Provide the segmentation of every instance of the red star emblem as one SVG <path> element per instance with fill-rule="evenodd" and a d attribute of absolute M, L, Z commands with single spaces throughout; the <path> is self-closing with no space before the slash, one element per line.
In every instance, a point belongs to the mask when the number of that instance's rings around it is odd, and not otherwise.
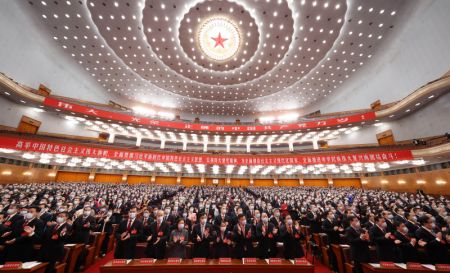
<path fill-rule="evenodd" d="M 224 42 L 229 39 L 225 38 L 222 37 L 220 31 L 218 34 L 218 37 L 211 37 L 215 42 L 214 48 L 218 46 L 218 45 L 222 46 L 223 49 L 224 47 Z"/>

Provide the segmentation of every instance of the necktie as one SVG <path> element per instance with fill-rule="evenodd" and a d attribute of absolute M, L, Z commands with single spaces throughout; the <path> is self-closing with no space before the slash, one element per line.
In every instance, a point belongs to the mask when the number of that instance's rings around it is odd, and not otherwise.
<path fill-rule="evenodd" d="M 129 230 L 131 227 L 131 219 L 129 219 L 128 222 L 127 226 L 127 230 Z"/>
<path fill-rule="evenodd" d="M 201 225 L 201 236 L 203 239 L 204 229 L 204 225 Z"/>
<path fill-rule="evenodd" d="M 157 222 L 157 231 L 159 231 L 160 224 L 161 223 Z"/>

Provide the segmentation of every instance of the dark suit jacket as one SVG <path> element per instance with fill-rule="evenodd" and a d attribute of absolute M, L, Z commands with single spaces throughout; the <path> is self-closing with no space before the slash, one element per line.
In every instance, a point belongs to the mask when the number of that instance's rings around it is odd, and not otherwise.
<path fill-rule="evenodd" d="M 347 227 L 345 235 L 347 240 L 350 246 L 351 250 L 351 255 L 352 259 L 356 262 L 365 263 L 369 262 L 369 242 L 361 239 L 360 236 L 361 236 L 361 232 L 360 230 L 356 230 L 352 227 Z"/>
<path fill-rule="evenodd" d="M 415 233 L 417 240 L 422 240 L 428 243 L 425 247 L 428 260 L 428 262 L 435 263 L 448 263 L 449 259 L 448 254 L 448 247 L 446 243 L 444 238 L 439 242 L 436 238 L 436 236 L 421 226 Z"/>
<path fill-rule="evenodd" d="M 303 248 L 302 247 L 300 243 L 300 242 L 304 237 L 302 233 L 298 230 L 297 230 L 293 227 L 291 232 L 290 233 L 287 227 L 283 225 L 280 230 L 280 241 L 282 241 L 284 245 L 284 255 L 285 259 L 289 259 L 300 258 L 304 256 Z"/>
<path fill-rule="evenodd" d="M 193 227 L 191 235 L 191 239 L 194 244 L 194 248 L 193 257 L 200 257 L 209 258 L 210 254 L 210 242 L 214 240 L 213 234 L 214 230 L 212 225 L 208 223 L 206 223 L 203 231 L 208 231 L 208 235 L 206 236 L 205 232 L 202 235 L 201 230 L 201 224 L 197 224 Z M 197 238 L 200 237 L 200 240 Z"/>
<path fill-rule="evenodd" d="M 80 216 L 75 219 L 72 226 L 73 230 L 73 239 L 74 243 L 90 244 L 89 243 L 90 235 L 90 231 L 95 229 L 96 221 L 94 217 L 93 216 L 83 217 L 85 216 Z"/>
<path fill-rule="evenodd" d="M 323 232 L 327 234 L 329 244 L 339 244 L 340 242 L 340 236 L 341 232 L 338 230 L 334 230 L 334 227 L 339 227 L 339 226 L 335 221 L 331 222 L 329 219 L 325 219 L 322 223 L 322 228 Z"/>
<path fill-rule="evenodd" d="M 283 219 L 282 221 L 281 215 L 278 221 L 275 217 L 271 217 L 269 221 L 275 226 L 275 227 L 280 228 L 280 224 L 281 226 Z"/>
<path fill-rule="evenodd" d="M 275 235 L 272 230 L 276 227 L 271 223 L 269 223 L 264 227 L 265 231 L 263 235 L 263 223 L 259 223 L 256 227 L 256 241 L 258 241 L 258 257 L 262 259 L 265 259 L 271 257 L 275 257 L 276 255 L 277 249 L 276 244 L 279 239 L 279 230 Z"/>
<path fill-rule="evenodd" d="M 373 243 L 375 243 L 378 257 L 379 261 L 396 261 L 395 247 L 394 240 L 390 238 L 386 238 L 385 236 L 386 232 L 382 230 L 376 225 L 375 225 L 370 229 L 369 234 L 370 232 L 370 238 Z"/>
<path fill-rule="evenodd" d="M 42 261 L 51 262 L 55 262 L 59 261 L 63 258 L 64 254 L 64 244 L 68 243 L 71 237 L 72 226 L 67 223 L 60 225 L 53 225 L 46 228 L 42 238 L 42 245 L 39 251 Z"/>
<path fill-rule="evenodd" d="M 222 222 L 228 222 L 227 230 L 228 229 L 230 228 L 231 220 L 229 216 L 227 215 L 225 215 L 222 219 L 222 216 L 220 215 L 215 217 L 213 222 L 215 230 L 218 231 L 220 230 L 220 226 Z"/>
<path fill-rule="evenodd" d="M 4 229 L 2 234 L 0 234 L 1 235 L 5 234 L 3 233 L 11 232 L 11 234 L 10 235 L 0 239 L 0 243 L 2 243 L 5 241 L 10 240 L 14 238 L 16 238 L 20 236 L 23 230 L 22 226 L 24 221 L 24 217 L 20 214 L 16 214 L 11 217 L 12 216 L 8 216 L 5 220 L 3 224 Z"/>
<path fill-rule="evenodd" d="M 6 252 L 7 260 L 12 261 L 20 261 L 24 262 L 28 261 L 35 260 L 34 253 L 34 244 L 40 244 L 44 226 L 43 223 L 40 219 L 36 218 L 28 222 L 25 220 L 20 228 L 20 235 L 14 238 L 15 242 L 11 245 L 7 245 Z M 32 236 L 28 236 L 24 229 L 25 225 L 31 227 L 35 229 Z"/>
<path fill-rule="evenodd" d="M 405 263 L 408 262 L 418 262 L 417 249 L 416 247 L 411 244 L 411 239 L 410 235 L 406 234 L 405 235 L 397 231 L 394 234 L 396 238 L 396 239 L 401 241 L 401 243 L 397 245 L 398 255 L 398 261 Z"/>
<path fill-rule="evenodd" d="M 224 257 L 231 257 L 231 245 L 227 243 L 232 241 L 232 232 L 226 231 L 223 233 L 219 232 L 214 232 L 214 242 L 213 246 L 214 250 L 214 258 L 216 259 Z"/>
<path fill-rule="evenodd" d="M 239 259 L 243 258 L 244 257 L 252 257 L 253 255 L 253 245 L 252 243 L 255 235 L 252 231 L 252 227 L 250 224 L 246 224 L 244 228 L 241 228 L 241 232 L 239 234 L 239 229 L 238 225 L 235 225 L 233 229 L 233 236 L 234 234 L 233 241 L 236 243 L 235 248 L 235 257 Z"/>
<path fill-rule="evenodd" d="M 136 245 L 139 238 L 141 238 L 143 231 L 143 226 L 142 222 L 137 219 L 134 220 L 128 229 L 128 219 L 124 219 L 119 225 L 115 232 L 115 236 L 117 244 L 114 255 L 114 258 L 119 259 L 133 259 L 135 255 Z M 122 241 L 120 236 L 125 232 L 129 234 L 130 238 L 126 240 Z"/>
<path fill-rule="evenodd" d="M 409 233 L 414 235 L 417 230 L 419 227 L 419 226 L 409 221 L 406 221 L 405 224 L 409 231 Z"/>
<path fill-rule="evenodd" d="M 151 258 L 161 259 L 165 258 L 165 247 L 170 235 L 170 228 L 168 223 L 164 221 L 159 226 L 156 220 L 150 226 L 150 233 L 152 236 L 150 241 L 148 241 L 146 249 L 147 257 L 153 257 Z M 154 244 L 157 240 L 159 239 L 158 243 Z"/>

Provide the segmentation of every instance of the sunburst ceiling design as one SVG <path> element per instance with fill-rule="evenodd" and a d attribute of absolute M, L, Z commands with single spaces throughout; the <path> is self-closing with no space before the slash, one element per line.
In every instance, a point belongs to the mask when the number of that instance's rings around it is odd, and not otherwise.
<path fill-rule="evenodd" d="M 336 0 L 331 1 L 279 0 L 171 0 L 167 1 L 153 0 L 110 0 L 51 1 L 29 0 L 26 4 L 48 30 L 48 34 L 78 63 L 109 92 L 116 92 L 132 100 L 195 115 L 217 115 L 246 116 L 265 111 L 278 111 L 306 107 L 331 94 L 373 57 L 381 43 L 393 28 L 399 15 L 411 1 L 399 0 L 356 0 L 352 1 Z"/>

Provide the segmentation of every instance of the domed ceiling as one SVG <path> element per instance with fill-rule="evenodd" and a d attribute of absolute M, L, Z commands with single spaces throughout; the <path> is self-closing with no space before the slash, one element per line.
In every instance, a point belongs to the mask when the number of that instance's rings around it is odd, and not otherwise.
<path fill-rule="evenodd" d="M 86 70 L 87 75 L 96 79 L 108 92 L 116 92 L 132 100 L 196 115 L 221 115 L 244 116 L 267 111 L 276 111 L 303 108 L 331 95 L 373 58 L 387 35 L 395 29 L 396 22 L 411 1 L 399 0 L 356 0 L 352 1 L 334 0 L 323 1 L 289 0 L 164 0 L 109 0 L 51 1 L 29 0 L 25 5 L 46 29 L 50 38 Z"/>

